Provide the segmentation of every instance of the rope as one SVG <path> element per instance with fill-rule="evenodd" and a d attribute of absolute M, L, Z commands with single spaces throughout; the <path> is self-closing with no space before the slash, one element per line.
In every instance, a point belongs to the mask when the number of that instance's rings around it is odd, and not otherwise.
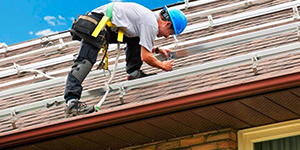
<path fill-rule="evenodd" d="M 102 105 L 106 98 L 110 90 L 110 89 L 109 85 L 112 80 L 113 79 L 117 69 L 118 61 L 120 54 L 120 42 L 118 42 L 117 51 L 117 56 L 115 62 L 113 73 L 112 73 L 110 78 L 106 84 L 105 83 L 106 92 L 105 94 L 96 106 L 96 111 L 99 110 L 100 106 Z"/>

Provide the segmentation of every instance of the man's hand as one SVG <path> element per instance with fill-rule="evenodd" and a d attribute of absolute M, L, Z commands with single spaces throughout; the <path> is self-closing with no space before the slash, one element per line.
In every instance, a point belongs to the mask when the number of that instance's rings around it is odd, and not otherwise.
<path fill-rule="evenodd" d="M 163 64 L 163 68 L 161 68 L 165 71 L 171 71 L 173 66 L 174 59 L 168 61 L 164 61 L 162 62 Z"/>
<path fill-rule="evenodd" d="M 168 53 L 172 51 L 169 49 L 160 48 L 158 49 L 159 53 L 163 54 L 167 59 L 168 57 Z"/>
<path fill-rule="evenodd" d="M 146 49 L 145 47 L 141 46 L 141 57 L 142 61 L 146 62 L 148 65 L 159 68 L 165 71 L 171 71 L 172 69 L 174 60 L 164 61 L 162 62 L 156 59 L 151 52 Z M 160 53 L 164 54 L 168 59 L 168 52 L 172 51 L 171 50 L 165 49 L 159 49 L 159 53 Z M 153 52 L 153 49 L 152 50 Z"/>

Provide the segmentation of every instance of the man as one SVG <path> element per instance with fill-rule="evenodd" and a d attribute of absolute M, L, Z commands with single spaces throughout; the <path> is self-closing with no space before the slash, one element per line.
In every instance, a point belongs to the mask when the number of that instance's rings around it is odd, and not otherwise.
<path fill-rule="evenodd" d="M 110 16 L 111 14 L 111 23 L 117 27 L 121 27 L 124 33 L 124 37 L 123 42 L 127 44 L 126 49 L 126 71 L 129 75 L 128 80 L 149 76 L 140 70 L 140 69 L 144 60 L 148 65 L 159 68 L 165 71 L 171 71 L 173 64 L 172 64 L 174 60 L 164 61 L 162 62 L 157 60 L 152 53 L 160 53 L 168 57 L 169 49 L 158 48 L 154 48 L 155 37 L 163 37 L 167 38 L 171 35 L 178 35 L 184 30 L 187 24 L 187 20 L 183 13 L 176 9 L 169 9 L 165 6 L 163 10 L 158 14 L 153 13 L 152 11 L 138 4 L 134 3 L 114 2 L 94 9 L 90 15 L 95 16 L 99 18 L 103 18 L 103 15 Z M 98 43 L 93 42 L 90 37 L 83 38 L 80 49 L 79 54 L 67 78 L 64 98 L 65 98 L 67 104 L 65 110 L 66 117 L 94 112 L 94 106 L 88 107 L 83 103 L 79 101 L 81 96 L 82 88 L 81 84 L 90 71 L 96 60 L 99 49 Z M 101 35 L 110 43 L 117 43 L 117 28 L 105 26 L 101 31 L 100 35 Z M 74 33 L 78 33 L 75 30 Z"/>

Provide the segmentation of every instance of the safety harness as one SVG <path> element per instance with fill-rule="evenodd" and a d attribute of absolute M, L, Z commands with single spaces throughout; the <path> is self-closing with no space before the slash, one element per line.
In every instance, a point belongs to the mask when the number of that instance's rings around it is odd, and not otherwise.
<path fill-rule="evenodd" d="M 103 13 L 99 14 L 96 14 L 90 13 L 86 15 L 80 15 L 77 20 L 74 20 L 71 30 L 70 30 L 72 37 L 73 40 L 77 40 L 81 41 L 83 38 L 85 42 L 86 42 L 100 49 L 98 54 L 101 53 L 101 48 L 103 56 L 97 68 L 97 69 L 101 69 L 108 70 L 108 51 L 107 53 L 109 41 L 108 43 L 107 39 L 109 38 L 106 33 L 107 33 L 107 28 L 104 28 L 105 24 L 108 27 L 118 28 L 118 34 L 117 41 L 119 42 L 123 42 L 123 37 L 124 35 L 123 30 L 120 26 L 119 28 L 111 22 L 113 7 L 114 3 L 110 3 L 107 8 L 106 15 L 106 17 Z"/>
<path fill-rule="evenodd" d="M 103 16 L 101 20 L 98 24 L 95 29 L 91 35 L 96 38 L 97 38 L 100 32 L 103 28 L 105 24 L 109 27 L 114 27 L 116 28 L 117 26 L 111 23 L 113 22 L 111 22 L 113 7 L 114 3 L 112 3 L 108 5 L 106 13 L 106 16 Z M 123 31 L 121 27 L 119 27 L 118 36 L 117 41 L 119 42 L 123 42 Z"/>
<path fill-rule="evenodd" d="M 101 61 L 97 68 L 97 69 L 101 69 L 108 70 L 108 46 L 109 42 L 108 39 L 107 28 L 104 28 L 105 25 L 109 27 L 112 27 L 117 28 L 116 24 L 115 26 L 111 21 L 113 8 L 114 3 L 112 3 L 107 6 L 106 17 L 103 13 L 99 14 L 101 16 L 99 16 L 92 14 L 83 15 L 79 16 L 77 20 L 74 20 L 71 30 L 70 30 L 72 37 L 73 40 L 79 40 L 84 39 L 84 41 L 100 49 L 99 52 L 100 53 L 102 48 L 102 50 L 103 56 Z M 100 106 L 101 106 L 104 101 L 110 90 L 110 89 L 109 85 L 113 78 L 115 74 L 117 67 L 118 61 L 120 54 L 120 43 L 123 42 L 123 37 L 124 35 L 122 27 L 118 27 L 118 34 L 117 41 L 118 41 L 117 56 L 115 62 L 114 70 L 110 77 L 108 81 L 105 85 L 106 89 L 106 93 L 105 94 L 97 105 L 95 105 L 95 110 L 98 111 Z M 105 63 L 102 62 L 105 60 Z"/>
<path fill-rule="evenodd" d="M 102 18 L 91 35 L 92 36 L 96 38 L 105 25 L 105 23 L 108 27 L 112 27 L 116 28 L 118 27 L 111 22 L 113 7 L 114 3 L 112 3 L 108 5 L 106 13 L 106 16 L 103 16 Z M 103 52 L 103 57 L 98 66 L 97 69 L 101 69 L 108 70 L 108 51 L 107 53 L 108 47 L 108 43 L 106 39 L 105 41 L 102 45 Z M 123 42 L 123 37 L 124 35 L 123 30 L 120 26 L 118 29 L 118 34 L 117 41 L 119 42 Z M 102 62 L 105 61 L 105 63 Z M 100 50 L 99 53 L 101 52 Z"/>

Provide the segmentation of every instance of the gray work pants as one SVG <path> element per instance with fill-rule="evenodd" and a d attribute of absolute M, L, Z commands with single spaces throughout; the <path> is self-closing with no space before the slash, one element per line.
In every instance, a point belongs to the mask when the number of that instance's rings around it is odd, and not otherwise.
<path fill-rule="evenodd" d="M 129 74 L 134 71 L 140 69 L 143 63 L 141 59 L 141 46 L 139 45 L 139 41 L 140 41 L 139 37 L 131 38 L 124 36 L 123 41 L 128 44 L 127 45 L 125 49 L 126 59 L 126 72 Z M 71 98 L 75 98 L 80 99 L 82 91 L 82 86 L 80 82 L 72 75 L 72 71 L 70 71 L 67 78 L 66 83 L 64 97 L 67 100 Z M 75 61 L 75 62 L 79 62 L 85 59 L 89 61 L 93 64 L 96 62 L 97 56 L 99 49 L 91 45 L 86 43 L 83 41 L 80 46 L 79 53 Z M 110 36 L 109 43 L 117 43 L 117 34 L 109 30 L 106 32 L 109 32 Z"/>

